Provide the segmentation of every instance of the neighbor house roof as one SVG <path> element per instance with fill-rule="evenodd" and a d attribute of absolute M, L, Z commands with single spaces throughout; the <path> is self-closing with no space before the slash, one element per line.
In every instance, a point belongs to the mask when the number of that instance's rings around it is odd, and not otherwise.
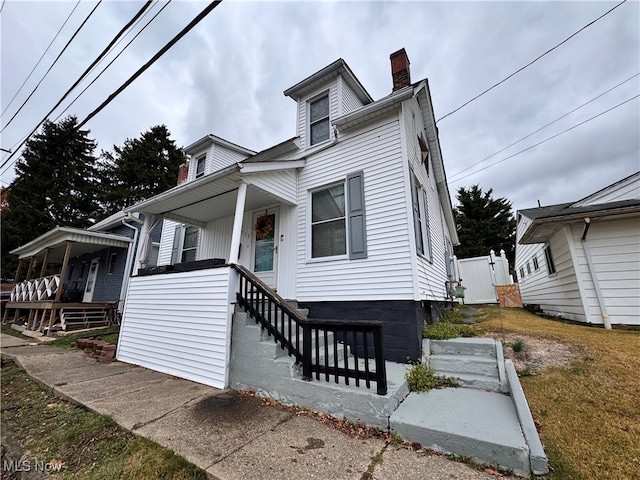
<path fill-rule="evenodd" d="M 203 148 L 213 144 L 217 144 L 246 155 L 254 155 L 256 152 L 247 148 L 238 145 L 212 134 L 208 134 L 182 150 L 188 155 L 195 153 Z"/>
<path fill-rule="evenodd" d="M 10 253 L 16 255 L 21 259 L 39 255 L 49 248 L 48 261 L 51 263 L 62 262 L 67 242 L 73 242 L 72 249 L 72 256 L 78 256 L 86 253 L 90 253 L 108 247 L 114 247 L 127 248 L 132 241 L 131 239 L 120 235 L 92 231 L 69 227 L 56 227 L 37 238 L 11 251 Z"/>
<path fill-rule="evenodd" d="M 519 210 L 519 214 L 533 220 L 519 241 L 519 244 L 546 243 L 558 231 L 565 225 L 588 218 L 600 218 L 640 212 L 640 199 L 629 199 L 619 201 L 580 206 L 573 206 L 578 202 L 559 204 L 529 209 Z"/>

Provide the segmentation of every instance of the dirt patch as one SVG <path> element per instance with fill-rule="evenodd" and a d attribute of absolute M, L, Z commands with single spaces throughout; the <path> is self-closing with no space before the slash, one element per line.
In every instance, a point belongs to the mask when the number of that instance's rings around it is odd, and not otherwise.
<path fill-rule="evenodd" d="M 549 367 L 566 365 L 576 360 L 584 358 L 585 353 L 580 347 L 545 338 L 527 335 L 517 334 L 505 334 L 489 333 L 484 336 L 503 342 L 503 350 L 505 359 L 511 359 L 519 375 L 531 375 Z M 519 341 L 522 347 L 520 351 L 517 351 L 519 346 Z"/>

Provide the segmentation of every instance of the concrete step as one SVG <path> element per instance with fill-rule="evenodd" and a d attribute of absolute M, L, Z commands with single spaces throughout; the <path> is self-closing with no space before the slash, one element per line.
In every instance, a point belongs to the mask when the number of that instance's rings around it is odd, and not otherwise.
<path fill-rule="evenodd" d="M 469 355 L 496 358 L 496 341 L 488 338 L 457 338 L 448 340 L 429 340 L 426 351 L 434 355 L 444 354 L 455 355 Z"/>
<path fill-rule="evenodd" d="M 513 470 L 515 474 L 530 477 L 529 448 L 522 431 L 516 410 L 510 397 L 500 393 L 462 388 L 433 389 L 426 393 L 411 393 L 390 417 L 390 426 L 392 431 L 413 442 L 418 442 L 424 447 L 447 453 L 470 457 L 479 463 L 496 465 Z"/>
<path fill-rule="evenodd" d="M 440 374 L 450 376 L 454 374 L 464 374 L 481 375 L 498 379 L 499 377 L 498 366 L 495 359 L 471 355 L 459 355 L 440 354 L 436 355 L 431 355 L 428 359 L 428 365 L 436 370 Z"/>
<path fill-rule="evenodd" d="M 468 374 L 457 373 L 437 372 L 448 377 L 452 377 L 456 379 L 460 387 L 497 392 L 505 392 L 507 388 L 506 385 L 501 384 L 498 378 L 491 376 Z"/>

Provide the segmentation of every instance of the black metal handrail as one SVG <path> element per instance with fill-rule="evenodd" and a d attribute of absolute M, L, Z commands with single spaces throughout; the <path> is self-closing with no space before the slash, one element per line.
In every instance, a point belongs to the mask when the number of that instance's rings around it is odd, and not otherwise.
<path fill-rule="evenodd" d="M 377 393 L 385 396 L 387 392 L 386 372 L 383 347 L 382 322 L 376 321 L 353 321 L 309 319 L 303 317 L 281 297 L 251 272 L 239 265 L 232 265 L 239 273 L 239 289 L 236 295 L 237 301 L 276 342 L 302 365 L 304 380 L 312 380 L 314 372 L 318 381 L 323 375 L 328 382 L 332 377 L 337 384 L 342 378 L 348 386 L 351 378 L 358 387 L 363 379 L 368 389 L 372 381 L 376 383 Z M 370 366 L 372 356 L 375 364 Z M 332 352 L 333 360 L 329 360 Z"/>

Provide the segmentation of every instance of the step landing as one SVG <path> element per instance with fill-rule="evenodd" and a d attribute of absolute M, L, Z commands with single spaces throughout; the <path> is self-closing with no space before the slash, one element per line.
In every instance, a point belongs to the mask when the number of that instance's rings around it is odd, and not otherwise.
<path fill-rule="evenodd" d="M 495 465 L 512 470 L 516 474 L 526 477 L 530 476 L 529 450 L 511 397 L 500 393 L 464 388 L 433 389 L 426 393 L 411 393 L 390 417 L 390 427 L 393 432 L 421 445 L 441 452 L 470 457 L 480 463 Z"/>

